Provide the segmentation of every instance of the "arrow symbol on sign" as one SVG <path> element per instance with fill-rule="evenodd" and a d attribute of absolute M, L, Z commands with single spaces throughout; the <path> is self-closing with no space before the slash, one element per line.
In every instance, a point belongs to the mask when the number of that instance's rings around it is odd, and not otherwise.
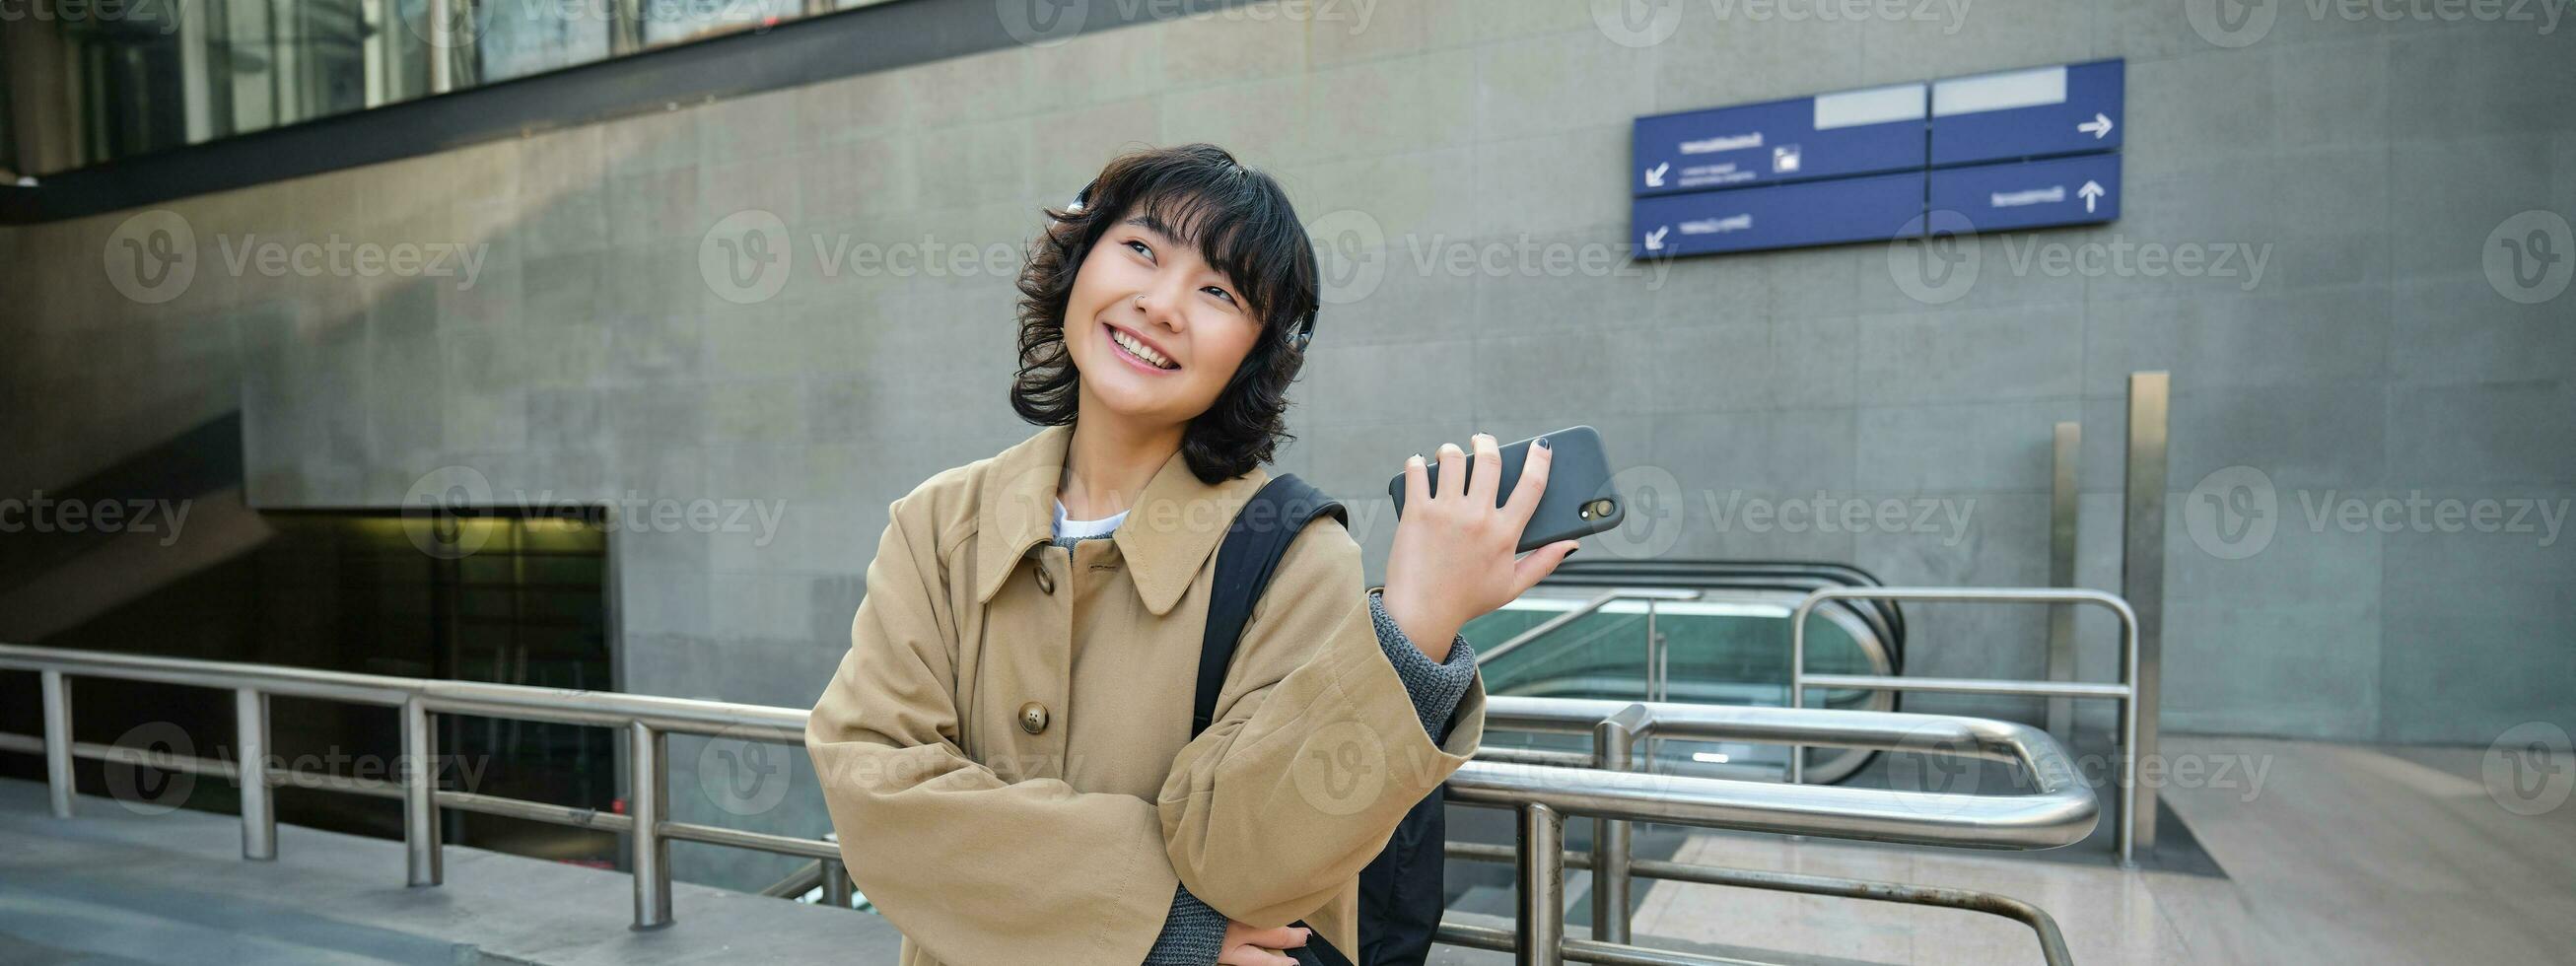
<path fill-rule="evenodd" d="M 1661 226 L 1646 235 L 1644 246 L 1647 251 L 1658 251 L 1664 247 L 1663 240 L 1669 229 L 1669 226 Z"/>
<path fill-rule="evenodd" d="M 2098 113 L 2093 121 L 2080 123 L 2076 126 L 2080 133 L 2091 133 L 2097 140 L 2104 138 L 2115 126 L 2106 114 Z"/>
<path fill-rule="evenodd" d="M 1661 187 L 1663 183 L 1663 178 L 1670 166 L 1668 161 L 1645 171 L 1644 175 L 1646 187 Z"/>
<path fill-rule="evenodd" d="M 2106 190 L 2096 181 L 2089 180 L 2079 188 L 2078 193 L 2085 203 L 2088 213 L 2095 213 L 2097 200 L 2105 194 Z"/>

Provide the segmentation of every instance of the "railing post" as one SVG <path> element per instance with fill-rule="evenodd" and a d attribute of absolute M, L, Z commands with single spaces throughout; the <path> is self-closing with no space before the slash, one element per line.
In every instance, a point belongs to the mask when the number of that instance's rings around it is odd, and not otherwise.
<path fill-rule="evenodd" d="M 1624 943 L 1630 941 L 1630 867 L 1633 829 L 1630 822 L 1595 817 L 1592 847 L 1592 936 L 1599 941 Z M 1640 732 L 1651 730 L 1649 713 L 1643 705 L 1632 705 L 1615 716 L 1595 724 L 1596 766 L 1605 771 L 1632 771 L 1634 747 Z"/>
<path fill-rule="evenodd" d="M 61 671 L 45 670 L 40 672 L 40 682 L 46 769 L 52 815 L 57 818 L 67 819 L 73 816 L 74 783 L 71 748 L 73 741 L 70 714 L 70 696 L 67 680 Z"/>
<path fill-rule="evenodd" d="M 854 888 L 843 863 L 835 860 L 825 860 L 819 865 L 823 874 L 822 891 L 825 904 L 844 910 L 852 908 Z"/>
<path fill-rule="evenodd" d="M 1518 966 L 1561 966 L 1564 929 L 1563 871 L 1563 816 L 1548 805 L 1529 803 L 1519 808 L 1518 866 L 1521 879 L 1518 892 L 1517 921 L 1518 944 L 1515 961 Z"/>
<path fill-rule="evenodd" d="M 248 860 L 274 860 L 276 856 L 276 828 L 273 796 L 267 764 L 270 753 L 267 696 L 255 688 L 240 688 L 235 691 L 237 773 L 239 785 L 243 857 Z"/>
<path fill-rule="evenodd" d="M 633 825 L 630 840 L 635 912 L 632 928 L 640 930 L 663 928 L 673 922 L 667 840 L 660 835 L 667 785 L 667 768 L 664 734 L 641 721 L 628 723 L 630 787 L 628 812 Z"/>
<path fill-rule="evenodd" d="M 2120 751 L 2133 762 L 2154 759 L 2158 753 L 2158 721 L 2161 684 L 2161 634 L 2166 558 L 2166 489 L 2168 482 L 2169 374 L 2164 372 L 2135 372 L 2130 375 L 2124 484 L 2122 596 L 2136 614 L 2136 665 L 2131 680 L 2133 710 L 2130 743 Z M 2124 798 L 2124 808 L 2135 815 L 2123 821 L 2133 828 L 2132 847 L 2152 852 L 2156 839 L 2156 796 L 2132 786 Z"/>
<path fill-rule="evenodd" d="M 2079 531 L 2078 465 L 2081 445 L 2081 424 L 2061 421 L 2054 426 L 2050 542 L 2050 586 L 2061 588 L 2076 587 L 2076 559 Z M 2053 682 L 2073 682 L 2076 673 L 2075 604 L 2049 604 L 2046 678 Z M 2063 742 L 2073 743 L 2073 698 L 2061 697 L 2047 698 L 2046 730 Z"/>
<path fill-rule="evenodd" d="M 402 709 L 404 821 L 408 885 L 414 887 L 438 886 L 444 880 L 435 795 L 438 770 L 433 759 L 435 743 L 426 706 L 417 695 L 406 699 Z"/>

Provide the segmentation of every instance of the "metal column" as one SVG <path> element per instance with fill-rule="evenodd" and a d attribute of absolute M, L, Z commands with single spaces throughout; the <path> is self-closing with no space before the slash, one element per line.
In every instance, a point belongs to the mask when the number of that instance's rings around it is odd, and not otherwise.
<path fill-rule="evenodd" d="M 67 819 L 73 817 L 74 778 L 72 767 L 72 735 L 68 682 L 62 672 L 54 670 L 40 671 L 40 681 L 47 780 L 53 817 Z"/>
<path fill-rule="evenodd" d="M 276 819 L 268 766 L 270 751 L 267 695 L 253 688 L 240 688 L 235 690 L 237 771 L 239 786 L 243 857 L 249 860 L 273 860 L 276 856 Z"/>
<path fill-rule="evenodd" d="M 2079 521 L 2078 463 L 2081 438 L 2080 422 L 2060 422 L 2054 426 L 2054 461 L 2051 500 L 2050 557 L 2050 587 L 2075 587 Z M 2072 605 L 2060 604 L 2049 607 L 2046 678 L 2057 683 L 2076 680 L 2075 611 Z M 2054 697 L 2047 700 L 2046 729 L 2062 742 L 2072 742 L 2072 698 Z"/>
<path fill-rule="evenodd" d="M 1630 897 L 1633 826 L 1625 820 L 1595 818 L 1591 857 L 1592 884 L 1591 891 L 1592 936 L 1598 941 L 1625 943 L 1631 940 Z M 1644 706 L 1635 705 L 1595 725 L 1596 766 L 1604 771 L 1630 772 L 1637 735 L 1648 715 Z"/>
<path fill-rule="evenodd" d="M 1563 961 L 1564 916 L 1563 885 L 1563 815 L 1545 804 L 1531 803 L 1519 807 L 1518 866 L 1520 877 L 1517 911 L 1518 941 L 1515 959 L 1517 966 L 1559 966 Z"/>
<path fill-rule="evenodd" d="M 2137 676 L 2134 681 L 2135 739 L 2125 752 L 2142 767 L 2158 754 L 2161 647 L 2161 620 L 2166 548 L 2166 490 L 2168 479 L 2169 374 L 2162 372 L 2137 372 L 2130 375 L 2127 414 L 2122 594 L 2138 616 Z M 2135 795 L 2133 846 L 2151 853 L 2155 843 L 2157 800 L 2152 793 Z"/>
<path fill-rule="evenodd" d="M 633 825 L 630 838 L 634 901 L 634 929 L 657 929 L 673 922 L 667 840 L 659 828 L 665 820 L 664 801 L 667 784 L 666 740 L 663 733 L 640 721 L 628 724 L 630 787 L 628 809 Z"/>
<path fill-rule="evenodd" d="M 438 771 L 433 757 L 435 745 L 427 707 L 419 697 L 407 699 L 402 708 L 401 734 L 404 751 L 403 787 L 405 840 L 409 886 L 420 887 L 441 885 L 443 875 L 435 794 Z"/>

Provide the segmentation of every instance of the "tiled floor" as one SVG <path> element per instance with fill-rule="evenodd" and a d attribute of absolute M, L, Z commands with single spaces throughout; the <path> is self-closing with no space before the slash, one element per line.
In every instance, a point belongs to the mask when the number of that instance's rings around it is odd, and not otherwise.
<path fill-rule="evenodd" d="M 1701 836 L 1683 849 L 1683 861 L 1987 890 L 2035 902 L 2057 918 L 2078 963 L 2576 964 L 2576 806 L 2529 818 L 2511 813 L 2490 798 L 2479 772 L 2482 749 L 2376 749 L 2313 743 L 2171 736 L 2165 744 L 2170 760 L 2233 761 L 2236 775 L 2218 788 L 2207 778 L 2162 790 L 2169 810 L 2188 823 L 2224 877 L 1956 853 L 1730 835 Z M 1634 920 L 1637 934 L 1812 956 L 1892 963 L 1997 965 L 2042 962 L 2029 930 L 2008 920 L 1960 911 L 1670 883 L 1656 885 Z"/>

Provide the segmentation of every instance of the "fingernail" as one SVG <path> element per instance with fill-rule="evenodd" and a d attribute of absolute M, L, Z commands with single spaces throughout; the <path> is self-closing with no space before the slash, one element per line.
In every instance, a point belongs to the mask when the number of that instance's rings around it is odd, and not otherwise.
<path fill-rule="evenodd" d="M 1548 438 L 1543 435 L 1535 439 L 1535 445 L 1541 448 L 1550 448 L 1550 444 Z"/>

